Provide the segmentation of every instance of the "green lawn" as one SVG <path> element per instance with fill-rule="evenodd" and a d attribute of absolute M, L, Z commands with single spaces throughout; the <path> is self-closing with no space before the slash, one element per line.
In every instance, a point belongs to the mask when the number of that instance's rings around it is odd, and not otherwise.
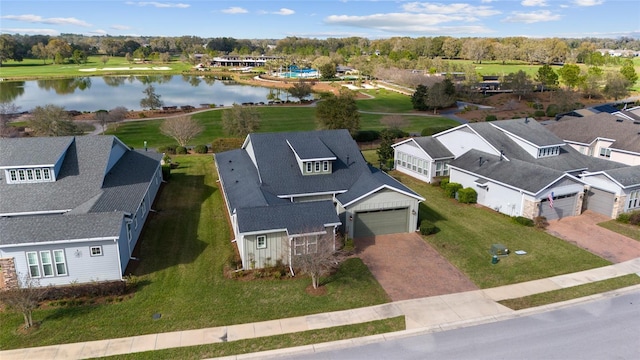
<path fill-rule="evenodd" d="M 636 240 L 640 242 L 640 227 L 628 224 L 620 223 L 614 219 L 604 222 L 597 224 L 600 226 L 628 237 Z"/>
<path fill-rule="evenodd" d="M 354 258 L 345 262 L 339 271 L 324 281 L 327 291 L 324 296 L 311 296 L 304 290 L 311 283 L 308 278 L 300 277 L 284 280 L 241 281 L 228 279 L 223 276 L 223 266 L 233 250 L 224 206 L 211 156 L 174 156 L 180 167 L 174 170 L 170 181 L 162 190 L 153 208 L 157 210 L 147 222 L 139 250 L 140 265 L 133 271 L 141 285 L 133 298 L 117 303 L 74 306 L 57 306 L 39 310 L 34 313 L 34 320 L 42 322 L 39 329 L 25 336 L 17 332 L 23 321 L 21 313 L 0 312 L 0 349 L 7 349 L 122 337 L 161 332 L 218 326 L 290 317 L 373 305 L 389 301 L 387 295 L 360 260 Z M 162 313 L 162 319 L 155 321 L 151 318 L 154 313 Z"/>
<path fill-rule="evenodd" d="M 485 207 L 461 204 L 453 199 L 446 198 L 440 188 L 414 179 L 398 172 L 391 172 L 394 176 L 427 199 L 420 206 L 420 219 L 427 219 L 434 222 L 439 231 L 435 234 L 424 238 L 453 264 L 469 277 L 475 284 L 482 288 L 488 288 L 537 279 L 609 265 L 608 261 L 537 229 L 516 224 L 508 217 Z M 496 243 L 504 244 L 510 251 L 521 250 L 527 251 L 526 255 L 521 256 L 513 254 L 501 258 L 498 264 L 491 264 L 490 246 Z"/>

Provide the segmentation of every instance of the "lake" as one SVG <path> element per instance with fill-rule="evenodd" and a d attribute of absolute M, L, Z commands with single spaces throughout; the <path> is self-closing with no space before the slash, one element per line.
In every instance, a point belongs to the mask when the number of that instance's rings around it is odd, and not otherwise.
<path fill-rule="evenodd" d="M 91 112 L 102 109 L 109 110 L 121 105 L 130 110 L 141 110 L 140 101 L 144 96 L 143 90 L 151 84 L 165 106 L 191 106 L 198 107 L 202 104 L 211 104 L 229 106 L 234 104 L 267 102 L 273 100 L 287 100 L 287 92 L 283 90 L 239 84 L 231 80 L 207 76 L 187 75 L 133 75 L 125 76 L 81 77 L 62 79 L 23 81 L 0 81 L 0 102 L 13 102 L 22 111 L 29 111 L 36 107 L 51 104 L 63 107 L 67 110 L 75 110 L 83 112 Z"/>

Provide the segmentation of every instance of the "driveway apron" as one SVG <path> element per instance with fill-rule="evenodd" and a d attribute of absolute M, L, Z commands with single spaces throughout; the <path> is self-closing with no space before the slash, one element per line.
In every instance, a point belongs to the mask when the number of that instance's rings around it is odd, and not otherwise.
<path fill-rule="evenodd" d="M 466 276 L 444 258 L 430 245 L 426 242 L 416 233 L 401 233 L 367 238 L 361 238 L 355 239 L 356 253 L 363 261 L 393 301 L 405 300 L 474 290 L 479 289 Z"/>

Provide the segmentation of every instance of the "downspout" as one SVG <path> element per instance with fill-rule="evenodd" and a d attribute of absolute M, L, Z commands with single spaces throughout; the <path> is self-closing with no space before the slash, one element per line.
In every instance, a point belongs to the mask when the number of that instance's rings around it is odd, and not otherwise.
<path fill-rule="evenodd" d="M 296 276 L 295 275 L 292 265 L 292 251 L 293 249 L 292 244 L 293 238 L 289 238 L 289 266 L 290 272 L 292 276 Z"/>

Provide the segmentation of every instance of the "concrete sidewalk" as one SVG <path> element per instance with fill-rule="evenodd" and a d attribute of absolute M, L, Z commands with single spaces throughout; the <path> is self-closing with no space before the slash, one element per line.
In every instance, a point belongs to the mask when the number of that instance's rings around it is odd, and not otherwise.
<path fill-rule="evenodd" d="M 137 336 L 122 338 L 1 351 L 0 356 L 1 360 L 28 359 L 80 359 L 224 342 L 320 329 L 385 319 L 398 316 L 405 316 L 406 330 L 395 336 L 404 336 L 422 331 L 439 331 L 501 320 L 537 311 L 545 311 L 551 309 L 551 305 L 531 310 L 514 311 L 497 303 L 497 301 L 565 288 L 635 273 L 640 275 L 640 257 L 628 261 L 604 267 L 501 287 L 395 302 L 362 308 L 253 323 Z M 366 341 L 382 341 L 391 335 L 378 335 L 371 337 L 366 337 Z M 324 346 L 336 346 L 355 343 L 353 339 L 330 344 Z M 247 354 L 230 357 L 230 359 L 254 357 L 258 354 Z M 317 352 L 318 346 L 309 346 L 301 349 L 309 348 Z M 288 349 L 280 349 L 281 354 Z"/>

